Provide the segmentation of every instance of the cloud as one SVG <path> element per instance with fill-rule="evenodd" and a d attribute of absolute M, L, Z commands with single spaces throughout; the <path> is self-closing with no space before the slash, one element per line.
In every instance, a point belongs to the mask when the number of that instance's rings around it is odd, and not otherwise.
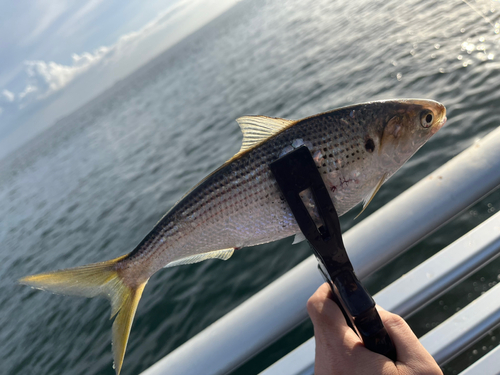
<path fill-rule="evenodd" d="M 36 22 L 32 25 L 30 33 L 18 42 L 22 45 L 28 45 L 40 37 L 43 32 L 44 32 L 57 20 L 66 12 L 68 8 L 66 3 L 62 2 L 56 2 L 52 0 L 38 0 L 32 4 L 39 16 L 37 17 Z"/>
<path fill-rule="evenodd" d="M 30 93 L 39 92 L 37 99 L 43 98 L 59 90 L 64 87 L 76 77 L 87 71 L 91 67 L 103 59 L 109 52 L 108 47 L 102 47 L 92 53 L 86 52 L 80 55 L 76 54 L 72 54 L 72 65 L 67 65 L 59 64 L 54 62 L 36 61 L 26 61 L 25 64 L 28 77 L 28 83 L 23 93 L 19 94 L 19 98 L 23 99 Z"/>
<path fill-rule="evenodd" d="M 42 99 L 60 90 L 66 86 L 77 77 L 81 75 L 97 64 L 106 64 L 120 59 L 128 54 L 144 39 L 156 33 L 169 25 L 171 20 L 181 13 L 183 13 L 189 8 L 193 8 L 200 1 L 195 1 L 183 0 L 170 7 L 140 29 L 123 35 L 113 44 L 109 46 L 101 46 L 93 52 L 85 52 L 81 54 L 72 54 L 72 63 L 68 65 L 60 64 L 53 61 L 48 62 L 41 60 L 24 61 L 25 71 L 28 77 L 25 89 L 18 95 L 18 99 L 22 101 Z M 96 2 L 88 3 L 94 6 L 100 2 Z"/>
<path fill-rule="evenodd" d="M 20 93 L 19 96 L 21 99 L 25 97 L 27 95 L 34 92 L 38 91 L 38 88 L 36 86 L 28 85 L 23 92 Z"/>
<path fill-rule="evenodd" d="M 15 94 L 11 92 L 8 90 L 4 89 L 2 92 L 2 94 L 4 98 L 7 102 L 13 102 L 15 99 Z"/>
<path fill-rule="evenodd" d="M 14 99 L 18 109 L 33 108 L 32 104 L 47 98 L 64 89 L 73 82 L 79 89 L 72 92 L 75 101 L 81 104 L 118 80 L 129 74 L 154 57 L 178 41 L 235 4 L 239 0 L 179 0 L 139 29 L 122 35 L 116 39 L 115 43 L 97 48 L 93 52 L 73 53 L 69 63 L 59 63 L 55 61 L 37 60 L 24 60 L 22 73 L 26 77 L 18 77 L 25 82 L 18 85 L 21 89 L 16 94 L 8 91 Z M 101 4 L 101 0 L 91 0 L 74 15 L 75 22 Z M 81 94 L 84 90 L 93 92 L 91 96 Z M 90 80 L 76 80 L 85 74 Z M 53 20 L 55 16 L 53 11 L 51 16 L 46 18 Z"/>
<path fill-rule="evenodd" d="M 59 32 L 67 32 L 67 28 L 74 25 L 79 23 L 85 16 L 91 12 L 101 4 L 103 0 L 91 0 L 86 3 L 75 13 L 66 20 L 59 30 Z"/>
<path fill-rule="evenodd" d="M 138 17 L 128 21 L 129 25 L 145 25 L 141 27 L 128 27 L 133 32 L 112 34 L 121 36 L 116 38 L 114 43 L 96 42 L 104 46 L 94 50 L 90 47 L 81 47 L 86 52 L 70 55 L 75 51 L 74 47 L 68 50 L 68 46 L 76 45 L 72 36 L 62 40 L 54 37 L 55 25 L 65 22 L 72 12 L 67 11 L 63 17 L 47 16 L 53 20 L 52 26 L 44 27 L 51 22 L 44 21 L 42 26 L 32 23 L 39 33 L 43 30 L 35 39 L 40 41 L 40 36 L 46 35 L 40 48 L 36 47 L 31 55 L 38 58 L 24 58 L 25 62 L 13 61 L 12 67 L 7 70 L 0 69 L 0 105 L 3 110 L 0 123 L 0 158 L 6 155 L 54 124 L 56 120 L 70 113 L 137 69 L 238 2 L 240 0 L 163 0 L 177 3 L 159 14 L 148 23 L 144 24 L 144 14 L 135 10 Z M 111 22 L 108 28 L 94 28 L 96 20 L 114 7 L 109 7 L 97 14 L 90 12 L 101 4 L 110 3 L 91 0 L 90 4 L 75 17 L 75 23 L 80 23 L 71 29 L 76 39 L 96 38 L 109 36 L 109 28 L 116 30 L 117 25 Z M 66 62 L 57 61 L 58 57 L 43 59 L 47 46 L 53 47 L 65 56 L 72 57 Z M 9 90 L 2 91 L 9 85 Z M 122 23 L 119 28 L 127 26 Z M 58 53 L 52 56 L 62 56 Z"/>

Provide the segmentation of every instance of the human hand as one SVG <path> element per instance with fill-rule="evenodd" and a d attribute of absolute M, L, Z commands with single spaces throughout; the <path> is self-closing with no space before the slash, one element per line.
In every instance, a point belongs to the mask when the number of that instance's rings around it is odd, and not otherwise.
<path fill-rule="evenodd" d="M 387 331 L 393 342 L 397 352 L 397 361 L 393 362 L 385 356 L 375 353 L 365 348 L 361 340 L 352 329 L 348 326 L 340 309 L 330 297 L 331 291 L 329 284 L 325 283 L 308 299 L 307 309 L 313 323 L 316 343 L 315 375 L 332 375 L 337 374 L 360 375 L 437 375 L 443 373 L 433 358 L 426 350 L 419 341 L 406 322 L 399 316 L 384 310 L 377 305 L 378 311 Z"/>

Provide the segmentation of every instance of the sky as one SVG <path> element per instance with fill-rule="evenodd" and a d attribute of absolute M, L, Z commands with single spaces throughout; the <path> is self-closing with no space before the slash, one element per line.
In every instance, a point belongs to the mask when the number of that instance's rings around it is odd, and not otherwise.
<path fill-rule="evenodd" d="M 72 112 L 176 43 L 201 27 L 234 5 L 238 0 L 82 0 L 0 0 L 0 93 L 0 158 L 4 156 L 56 122 L 60 118 Z"/>

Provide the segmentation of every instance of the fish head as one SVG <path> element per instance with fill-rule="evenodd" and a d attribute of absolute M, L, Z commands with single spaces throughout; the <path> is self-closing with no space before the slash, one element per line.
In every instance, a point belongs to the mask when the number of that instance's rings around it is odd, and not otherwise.
<path fill-rule="evenodd" d="M 374 137 L 378 142 L 377 158 L 379 163 L 380 169 L 384 169 L 389 176 L 395 172 L 446 123 L 446 110 L 443 104 L 431 100 L 415 99 L 388 101 L 388 108 L 386 116 L 380 116 L 384 119 L 380 127 L 378 127 L 378 137 Z M 375 144 L 369 144 L 369 139 L 364 147 L 368 150 L 372 147 L 375 152 Z"/>

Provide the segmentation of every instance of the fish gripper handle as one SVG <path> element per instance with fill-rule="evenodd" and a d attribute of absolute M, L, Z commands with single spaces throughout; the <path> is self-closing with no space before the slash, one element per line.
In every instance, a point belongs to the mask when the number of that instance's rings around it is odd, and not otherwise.
<path fill-rule="evenodd" d="M 374 352 L 384 355 L 394 361 L 396 360 L 396 350 L 376 309 L 374 300 L 354 274 L 353 268 L 346 251 L 343 243 L 339 219 L 331 198 L 310 152 L 307 147 L 301 146 L 272 162 L 270 168 L 295 218 L 300 229 L 310 244 L 317 259 L 320 271 L 332 289 L 332 298 L 339 306 L 348 324 L 358 335 L 363 341 L 366 348 Z M 321 224 L 318 228 L 317 222 L 311 216 L 299 194 L 310 188 Z"/>
<path fill-rule="evenodd" d="M 377 353 L 384 355 L 394 361 L 396 361 L 396 351 L 391 339 L 386 330 L 376 308 L 374 300 L 359 281 L 352 270 L 342 272 L 333 280 L 333 284 L 328 280 L 333 293 L 337 294 L 339 300 L 351 318 L 357 334 L 363 341 L 366 348 Z"/>

